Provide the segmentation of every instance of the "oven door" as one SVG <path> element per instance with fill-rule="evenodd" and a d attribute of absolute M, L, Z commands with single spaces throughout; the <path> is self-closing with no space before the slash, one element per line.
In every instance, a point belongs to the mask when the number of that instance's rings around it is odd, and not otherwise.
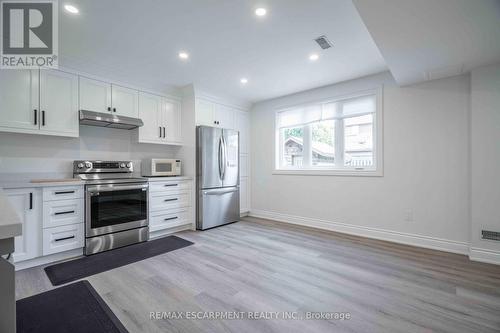
<path fill-rule="evenodd" d="M 148 224 L 148 184 L 107 184 L 105 185 L 90 185 L 86 187 L 86 206 L 85 219 L 86 237 L 90 237 L 105 234 L 147 226 Z"/>

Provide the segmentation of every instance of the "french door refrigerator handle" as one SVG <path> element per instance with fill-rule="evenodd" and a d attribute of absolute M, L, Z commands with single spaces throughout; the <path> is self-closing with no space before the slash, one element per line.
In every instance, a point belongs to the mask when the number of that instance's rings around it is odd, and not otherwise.
<path fill-rule="evenodd" d="M 222 143 L 222 137 L 219 138 L 218 155 L 218 162 L 219 176 L 221 180 L 223 179 L 222 168 L 222 148 L 223 150 Z"/>
<path fill-rule="evenodd" d="M 222 136 L 223 150 L 223 172 L 222 179 L 224 179 L 225 178 L 227 162 L 227 147 L 226 142 L 224 138 L 224 136 Z"/>

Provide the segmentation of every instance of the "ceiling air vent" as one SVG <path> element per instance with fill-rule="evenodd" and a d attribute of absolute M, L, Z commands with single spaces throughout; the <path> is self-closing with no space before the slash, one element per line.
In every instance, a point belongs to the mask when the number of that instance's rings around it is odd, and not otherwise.
<path fill-rule="evenodd" d="M 315 39 L 315 40 L 322 49 L 327 49 L 331 47 L 332 47 L 332 45 L 329 40 L 328 40 L 326 36 L 323 35 Z"/>
<path fill-rule="evenodd" d="M 498 232 L 482 230 L 482 239 L 492 240 L 496 241 L 500 241 L 500 232 Z"/>

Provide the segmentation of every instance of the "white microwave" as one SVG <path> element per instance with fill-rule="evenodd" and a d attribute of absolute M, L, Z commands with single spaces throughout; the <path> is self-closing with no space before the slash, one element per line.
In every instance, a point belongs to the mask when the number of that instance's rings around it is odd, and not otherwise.
<path fill-rule="evenodd" d="M 177 159 L 147 159 L 142 161 L 141 168 L 141 172 L 143 176 L 155 177 L 158 176 L 181 176 L 181 161 Z"/>

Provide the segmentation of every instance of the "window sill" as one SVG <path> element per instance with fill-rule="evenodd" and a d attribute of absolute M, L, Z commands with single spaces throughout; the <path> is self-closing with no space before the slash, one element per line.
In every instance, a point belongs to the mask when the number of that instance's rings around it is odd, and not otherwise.
<path fill-rule="evenodd" d="M 383 177 L 383 170 L 316 170 L 308 169 L 310 170 L 286 169 L 274 169 L 272 174 L 277 175 L 293 175 L 316 176 L 343 176 L 366 177 Z"/>

